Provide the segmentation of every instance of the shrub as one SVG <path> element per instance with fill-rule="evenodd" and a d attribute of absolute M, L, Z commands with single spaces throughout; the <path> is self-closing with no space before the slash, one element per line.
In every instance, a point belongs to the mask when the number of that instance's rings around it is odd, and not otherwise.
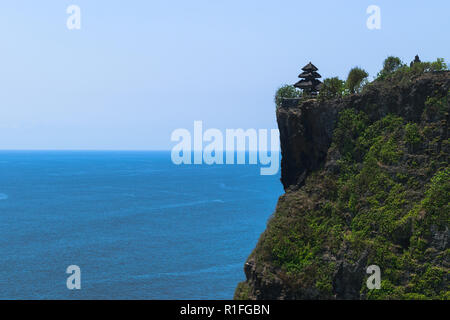
<path fill-rule="evenodd" d="M 444 71 L 449 69 L 443 58 L 439 58 L 433 62 L 418 62 L 414 63 L 410 66 L 404 65 L 400 66 L 397 70 L 390 74 L 386 74 L 385 77 L 388 80 L 402 84 L 406 84 L 413 78 L 421 75 L 427 72 Z"/>
<path fill-rule="evenodd" d="M 430 66 L 430 71 L 443 71 L 448 70 L 448 67 L 443 58 L 438 58 L 436 61 L 431 63 Z"/>
<path fill-rule="evenodd" d="M 444 60 L 443 58 L 438 58 L 436 61 L 432 62 L 421 62 L 413 64 L 411 68 L 410 69 L 410 73 L 411 71 L 413 75 L 419 75 L 426 72 L 443 71 L 448 70 L 447 65 Z"/>
<path fill-rule="evenodd" d="M 406 141 L 410 146 L 412 150 L 420 144 L 421 140 L 421 136 L 420 134 L 418 125 L 415 123 L 408 123 L 405 127 L 405 135 Z"/>
<path fill-rule="evenodd" d="M 291 85 L 284 85 L 278 89 L 275 95 L 275 101 L 277 108 L 281 105 L 283 97 L 284 98 L 299 98 L 302 96 L 302 92 L 293 86 Z"/>
<path fill-rule="evenodd" d="M 431 180 L 429 187 L 425 194 L 426 195 L 424 199 L 421 204 L 424 209 L 428 212 L 428 216 L 432 225 L 441 226 L 444 228 L 450 224 L 450 215 L 449 211 L 450 195 L 450 167 L 447 167 L 442 170 L 436 173 Z"/>
<path fill-rule="evenodd" d="M 360 92 L 363 87 L 367 82 L 368 73 L 364 70 L 358 67 L 354 67 L 356 68 L 351 69 L 348 76 L 346 83 L 347 88 L 348 88 L 351 93 L 355 93 Z"/>
<path fill-rule="evenodd" d="M 396 71 L 401 67 L 404 65 L 399 57 L 389 56 L 389 57 L 385 59 L 383 64 L 383 68 L 379 73 L 377 79 L 384 79 L 387 75 L 391 74 Z"/>
<path fill-rule="evenodd" d="M 450 99 L 450 91 L 449 89 L 445 95 L 436 94 L 432 96 L 428 97 L 425 103 L 426 108 L 422 116 L 429 118 L 443 117 L 448 111 Z"/>
<path fill-rule="evenodd" d="M 358 148 L 356 147 L 357 143 L 357 139 L 362 133 L 365 129 L 367 125 L 368 121 L 367 115 L 363 112 L 359 112 L 353 109 L 344 109 L 340 114 L 339 121 L 336 128 L 334 132 L 334 145 L 344 157 L 357 157 L 359 152 Z"/>
<path fill-rule="evenodd" d="M 338 97 L 342 96 L 345 92 L 345 81 L 341 80 L 337 77 L 332 77 L 334 78 L 330 78 L 324 79 L 322 89 L 320 90 L 319 97 L 324 98 L 331 98 Z"/>

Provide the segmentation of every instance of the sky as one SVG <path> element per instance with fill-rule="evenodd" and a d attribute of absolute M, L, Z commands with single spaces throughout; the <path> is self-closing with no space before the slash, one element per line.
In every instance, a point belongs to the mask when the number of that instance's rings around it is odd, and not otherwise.
<path fill-rule="evenodd" d="M 190 1 L 108 0 L 3 0 L 0 5 L 0 149 L 103 150 L 170 150 L 176 143 L 170 141 L 171 132 L 180 127 L 193 131 L 194 120 L 202 120 L 204 129 L 277 129 L 273 96 L 279 86 L 296 83 L 300 69 L 311 60 L 324 78 L 336 76 L 345 79 L 351 67 L 359 66 L 367 70 L 372 79 L 381 68 L 383 60 L 392 54 L 409 63 L 417 53 L 424 62 L 441 57 L 450 63 L 449 20 L 450 4 L 448 0 L 419 1 L 415 0 L 350 0 L 294 1 L 194 0 Z M 370 4 L 381 8 L 381 30 L 369 30 L 365 24 L 370 15 L 365 11 Z M 66 11 L 71 4 L 81 8 L 81 30 L 69 30 L 65 24 L 69 16 Z"/>

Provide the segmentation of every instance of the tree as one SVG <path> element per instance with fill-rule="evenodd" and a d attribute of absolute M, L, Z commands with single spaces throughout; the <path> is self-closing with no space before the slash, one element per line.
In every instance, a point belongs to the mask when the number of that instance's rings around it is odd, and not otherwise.
<path fill-rule="evenodd" d="M 392 56 L 390 56 L 384 60 L 383 64 L 383 68 L 379 73 L 377 78 L 379 79 L 383 79 L 388 75 L 393 73 L 403 66 L 405 66 L 404 65 L 400 58 Z"/>
<path fill-rule="evenodd" d="M 403 64 L 400 58 L 392 56 L 389 56 L 389 57 L 385 59 L 383 65 L 383 69 L 382 71 L 386 73 L 386 74 L 394 72 L 403 65 Z"/>
<path fill-rule="evenodd" d="M 354 67 L 356 68 L 351 69 L 347 78 L 346 85 L 350 92 L 351 93 L 355 93 L 360 92 L 362 88 L 365 84 L 367 81 L 368 73 L 364 70 L 358 67 Z"/>
<path fill-rule="evenodd" d="M 275 102 L 277 107 L 281 107 L 280 106 L 282 102 L 282 99 L 287 98 L 300 98 L 302 95 L 301 91 L 300 91 L 293 86 L 291 85 L 284 85 L 278 89 L 275 95 Z"/>
<path fill-rule="evenodd" d="M 345 81 L 341 80 L 337 77 L 332 77 L 334 78 L 328 78 L 324 79 L 322 88 L 321 88 L 319 96 L 323 98 L 330 98 L 339 97 L 343 95 L 345 91 Z"/>

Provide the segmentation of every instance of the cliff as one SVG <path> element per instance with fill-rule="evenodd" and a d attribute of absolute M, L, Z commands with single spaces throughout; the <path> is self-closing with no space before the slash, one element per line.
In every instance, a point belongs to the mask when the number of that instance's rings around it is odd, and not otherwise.
<path fill-rule="evenodd" d="M 282 156 L 282 182 L 286 192 L 279 200 L 277 207 L 257 245 L 245 264 L 246 281 L 239 284 L 234 295 L 238 299 L 450 299 L 449 272 L 450 263 L 449 234 L 450 190 L 449 141 L 448 136 L 450 71 L 424 73 L 419 75 L 375 81 L 367 85 L 361 93 L 333 99 L 286 99 L 276 111 L 280 133 Z M 382 287 L 378 290 L 368 290 L 366 284 L 368 265 L 378 265 L 381 270 Z"/>

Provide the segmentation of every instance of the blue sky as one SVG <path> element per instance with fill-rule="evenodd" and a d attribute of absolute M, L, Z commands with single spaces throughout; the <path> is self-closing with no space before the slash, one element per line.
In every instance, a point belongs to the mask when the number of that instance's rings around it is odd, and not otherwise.
<path fill-rule="evenodd" d="M 234 1 L 157 1 L 25 0 L 4 0 L 0 5 L 0 149 L 169 149 L 175 144 L 169 140 L 171 132 L 179 127 L 192 130 L 194 120 L 202 120 L 205 128 L 267 128 L 276 128 L 273 94 L 280 85 L 295 82 L 301 67 L 311 60 L 318 67 L 323 77 L 338 76 L 344 79 L 351 67 L 362 66 L 374 77 L 386 56 L 395 54 L 408 63 L 418 53 L 423 60 L 434 60 L 441 56 L 449 63 L 450 2 L 446 0 L 427 1 L 333 0 L 311 1 Z M 81 9 L 81 30 L 68 30 L 66 7 L 76 3 Z M 373 3 L 381 8 L 381 30 L 368 30 L 366 8 Z"/>

